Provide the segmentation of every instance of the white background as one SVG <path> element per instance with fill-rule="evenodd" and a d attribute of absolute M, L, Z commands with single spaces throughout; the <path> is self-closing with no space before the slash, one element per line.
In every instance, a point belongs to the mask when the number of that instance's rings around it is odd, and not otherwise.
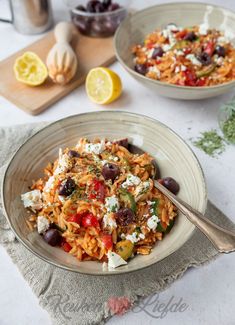
<path fill-rule="evenodd" d="M 168 290 L 161 294 L 159 300 L 166 303 L 173 295 L 176 302 L 182 297 L 184 302 L 190 306 L 184 313 L 168 313 L 165 318 L 158 320 L 149 316 L 144 312 L 136 314 L 131 312 L 122 317 L 114 317 L 108 324 L 159 324 L 163 325 L 168 324 L 182 325 L 186 324 L 229 325 L 235 323 L 235 316 L 233 311 L 235 302 L 235 279 L 234 275 L 235 263 L 235 254 L 223 256 L 206 266 L 188 271 L 182 278 L 174 283 Z M 202 131 L 218 127 L 217 118 L 218 110 L 222 103 L 232 97 L 233 93 L 212 99 L 192 102 L 178 101 L 160 97 L 153 92 L 145 88 L 130 77 L 119 64 L 115 63 L 112 67 L 122 78 L 124 89 L 122 97 L 116 102 L 110 105 L 109 109 L 117 109 L 144 114 L 158 119 L 172 128 L 177 132 L 191 145 L 189 138 L 196 136 Z M 47 325 L 51 324 L 48 314 L 40 308 L 36 299 L 28 286 L 2 247 L 0 248 L 0 325 L 42 324 Z M 217 159 L 210 157 L 193 147 L 203 167 L 208 185 L 209 198 L 232 219 L 235 221 L 235 216 L 234 212 L 235 204 L 234 198 L 235 194 L 235 146 L 229 146 L 224 154 Z M 0 98 L 0 125 L 4 126 L 22 123 L 56 120 L 69 115 L 92 111 L 99 111 L 105 108 L 92 104 L 88 99 L 82 86 L 40 115 L 35 117 L 28 115 L 3 98 Z M 11 25 L 0 23 L 0 60 L 34 41 L 41 36 L 24 36 L 16 32 Z M 53 5 L 55 21 L 62 20 L 69 16 L 62 0 L 54 0 Z M 138 8 L 159 3 L 160 1 L 135 0 L 129 2 L 133 7 Z M 231 0 L 207 1 L 212 4 L 220 4 L 235 11 L 235 2 Z M 5 0 L 0 0 L 0 16 L 8 17 L 8 8 Z"/>

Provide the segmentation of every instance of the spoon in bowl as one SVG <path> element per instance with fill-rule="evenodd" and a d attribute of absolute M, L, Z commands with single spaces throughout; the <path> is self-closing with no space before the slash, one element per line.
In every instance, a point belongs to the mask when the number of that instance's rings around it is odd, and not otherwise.
<path fill-rule="evenodd" d="M 157 189 L 161 192 L 185 215 L 189 221 L 195 225 L 200 231 L 202 231 L 220 253 L 229 253 L 235 251 L 235 232 L 225 229 L 221 227 L 209 220 L 205 217 L 201 213 L 194 209 L 188 204 L 169 191 L 167 188 L 162 185 L 156 180 L 154 180 L 154 184 Z M 135 154 L 143 154 L 144 152 L 143 150 L 132 144 L 129 144 L 129 151 Z M 160 171 L 155 160 L 153 160 L 153 164 L 155 167 L 156 171 Z"/>

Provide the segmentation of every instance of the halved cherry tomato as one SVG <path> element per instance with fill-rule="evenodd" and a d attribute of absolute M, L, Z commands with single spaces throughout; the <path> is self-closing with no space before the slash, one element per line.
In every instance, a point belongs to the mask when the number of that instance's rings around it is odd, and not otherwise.
<path fill-rule="evenodd" d="M 97 180 L 99 179 L 94 179 L 92 183 L 89 188 L 89 192 L 88 197 L 90 199 L 96 199 L 102 202 L 104 202 L 104 199 L 106 195 L 106 188 L 103 181 Z"/>
<path fill-rule="evenodd" d="M 65 241 L 63 241 L 61 245 L 61 246 L 65 252 L 69 252 L 72 248 L 69 243 L 68 243 Z"/>
<path fill-rule="evenodd" d="M 152 42 L 148 43 L 145 45 L 147 49 L 152 49 L 154 47 L 155 43 L 150 43 Z"/>
<path fill-rule="evenodd" d="M 206 44 L 206 45 L 204 49 L 204 53 L 205 51 L 208 55 L 212 56 L 214 52 L 215 45 L 214 42 L 210 41 Z"/>
<path fill-rule="evenodd" d="M 85 228 L 89 227 L 93 227 L 98 228 L 99 226 L 99 222 L 97 218 L 91 213 L 88 213 L 83 215 L 82 220 L 81 222 L 83 227 Z"/>
<path fill-rule="evenodd" d="M 206 81 L 205 77 L 204 79 L 198 79 L 196 83 L 196 86 L 204 86 L 206 82 Z"/>
<path fill-rule="evenodd" d="M 83 214 L 76 214 L 74 215 L 70 217 L 69 217 L 67 221 L 76 223 L 80 224 L 83 216 Z"/>
<path fill-rule="evenodd" d="M 196 84 L 197 78 L 195 72 L 191 70 L 187 69 L 188 70 L 184 71 L 185 81 L 185 85 L 188 86 L 195 86 Z"/>
<path fill-rule="evenodd" d="M 183 39 L 188 32 L 186 31 L 188 30 L 183 30 L 181 31 L 176 33 L 175 36 L 177 39 Z"/>
<path fill-rule="evenodd" d="M 108 249 L 108 250 L 112 248 L 113 243 L 112 239 L 112 235 L 107 234 L 103 234 L 105 235 L 102 235 L 101 240 L 103 243 L 106 249 Z"/>

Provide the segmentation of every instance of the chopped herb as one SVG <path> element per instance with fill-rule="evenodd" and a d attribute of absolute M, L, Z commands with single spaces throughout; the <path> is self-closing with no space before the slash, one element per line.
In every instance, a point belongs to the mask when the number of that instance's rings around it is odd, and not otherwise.
<path fill-rule="evenodd" d="M 197 140 L 193 141 L 193 144 L 198 148 L 202 150 L 207 154 L 212 157 L 214 157 L 224 152 L 225 148 L 225 142 L 223 138 L 219 135 L 215 129 L 210 130 L 212 131 L 206 131 L 201 133 L 201 138 L 200 136 Z"/>
<path fill-rule="evenodd" d="M 226 139 L 227 140 L 232 143 L 235 144 L 235 110 L 232 110 L 229 117 L 228 118 L 222 125 L 222 130 L 224 135 Z"/>

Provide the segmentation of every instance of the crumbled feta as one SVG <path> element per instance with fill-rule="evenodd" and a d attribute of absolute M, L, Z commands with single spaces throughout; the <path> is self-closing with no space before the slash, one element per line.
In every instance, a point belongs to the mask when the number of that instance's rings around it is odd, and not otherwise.
<path fill-rule="evenodd" d="M 179 73 L 180 71 L 180 67 L 178 65 L 175 69 L 175 73 Z"/>
<path fill-rule="evenodd" d="M 117 228 L 117 224 L 115 220 L 111 214 L 105 214 L 103 218 L 104 227 L 106 228 L 109 227 L 112 229 L 113 229 Z"/>
<path fill-rule="evenodd" d="M 169 44 L 164 44 L 162 47 L 163 51 L 166 52 L 170 50 L 172 46 Z"/>
<path fill-rule="evenodd" d="M 222 65 L 224 60 L 223 57 L 218 57 L 217 54 L 214 58 L 217 65 L 221 66 Z"/>
<path fill-rule="evenodd" d="M 182 50 L 179 50 L 175 49 L 174 51 L 174 55 L 175 53 L 177 56 L 181 56 L 185 54 L 184 53 Z"/>
<path fill-rule="evenodd" d="M 33 209 L 34 210 L 40 210 L 42 207 L 42 195 L 40 191 L 41 190 L 32 190 L 34 191 L 27 192 L 21 195 L 21 199 L 23 202 L 25 208 L 29 207 Z"/>
<path fill-rule="evenodd" d="M 110 250 L 107 254 L 108 260 L 108 268 L 115 268 L 119 266 L 127 264 L 128 263 L 117 254 L 111 251 Z"/>
<path fill-rule="evenodd" d="M 187 69 L 187 67 L 183 65 L 181 65 L 181 71 L 186 71 Z"/>
<path fill-rule="evenodd" d="M 58 174 L 66 172 L 72 167 L 72 163 L 70 158 L 67 154 L 63 154 L 61 147 L 59 150 L 59 157 L 57 166 L 54 172 L 54 175 L 58 175 Z"/>
<path fill-rule="evenodd" d="M 154 201 L 152 201 L 148 200 L 147 203 L 149 206 L 150 206 L 154 204 Z"/>
<path fill-rule="evenodd" d="M 109 162 L 106 160 L 102 160 L 101 162 L 102 166 L 103 166 Z"/>
<path fill-rule="evenodd" d="M 149 50 L 147 56 L 150 60 L 151 59 L 154 51 L 154 48 L 153 48 Z"/>
<path fill-rule="evenodd" d="M 154 215 L 147 220 L 147 225 L 150 229 L 154 231 L 157 227 L 157 226 L 160 221 L 160 219 L 155 215 Z"/>
<path fill-rule="evenodd" d="M 43 216 L 38 216 L 37 221 L 37 229 L 39 234 L 42 234 L 46 232 L 49 228 L 49 223 L 48 219 Z"/>
<path fill-rule="evenodd" d="M 199 26 L 199 34 L 202 35 L 207 35 L 208 30 L 209 26 L 205 23 L 204 23 L 200 25 Z"/>
<path fill-rule="evenodd" d="M 109 270 L 108 269 L 108 264 L 105 262 L 103 262 L 102 266 L 102 270 L 105 271 Z"/>
<path fill-rule="evenodd" d="M 134 232 L 131 234 L 126 235 L 126 240 L 128 240 L 132 242 L 134 244 L 141 240 L 141 239 L 145 239 L 145 235 L 141 233 L 135 232 Z"/>
<path fill-rule="evenodd" d="M 49 193 L 53 187 L 54 185 L 55 178 L 54 176 L 50 176 L 43 189 L 43 192 Z"/>
<path fill-rule="evenodd" d="M 123 233 L 120 235 L 121 239 L 125 239 L 125 234 Z"/>
<path fill-rule="evenodd" d="M 195 65 L 201 66 L 201 62 L 198 60 L 194 54 L 189 54 L 185 57 L 189 60 Z"/>
<path fill-rule="evenodd" d="M 156 73 L 157 78 L 160 78 L 161 74 L 160 70 L 155 66 L 151 66 L 150 68 L 149 66 L 149 72 L 153 72 Z"/>
<path fill-rule="evenodd" d="M 103 139 L 100 143 L 94 143 L 96 144 L 91 143 L 85 144 L 85 149 L 84 147 L 85 152 L 89 153 L 93 153 L 97 155 L 103 152 L 105 148 L 105 143 Z"/>
<path fill-rule="evenodd" d="M 163 45 L 163 47 L 162 47 L 165 52 L 169 50 L 171 48 L 176 44 L 176 40 L 174 34 L 172 32 L 173 30 L 168 26 L 172 26 L 174 25 L 169 25 L 162 31 L 162 35 L 169 40 L 169 45 L 167 44 Z M 170 47 L 169 48 L 167 47 L 166 46 L 166 45 Z"/>
<path fill-rule="evenodd" d="M 130 186 L 136 186 L 140 184 L 141 180 L 139 177 L 131 174 L 128 174 L 125 182 L 122 183 L 122 187 L 125 188 L 126 188 Z"/>
<path fill-rule="evenodd" d="M 116 212 L 119 208 L 120 207 L 118 199 L 116 196 L 112 196 L 110 197 L 106 197 L 105 202 L 105 206 L 108 212 Z"/>
<path fill-rule="evenodd" d="M 166 27 L 166 29 L 170 31 L 176 32 L 180 29 L 174 24 L 168 24 Z"/>
<path fill-rule="evenodd" d="M 64 196 L 60 195 L 58 195 L 58 197 L 61 203 L 64 203 L 66 201 Z"/>
<path fill-rule="evenodd" d="M 147 181 L 142 182 L 136 187 L 135 192 L 135 197 L 137 197 L 145 193 L 150 187 L 150 183 L 147 179 Z"/>

